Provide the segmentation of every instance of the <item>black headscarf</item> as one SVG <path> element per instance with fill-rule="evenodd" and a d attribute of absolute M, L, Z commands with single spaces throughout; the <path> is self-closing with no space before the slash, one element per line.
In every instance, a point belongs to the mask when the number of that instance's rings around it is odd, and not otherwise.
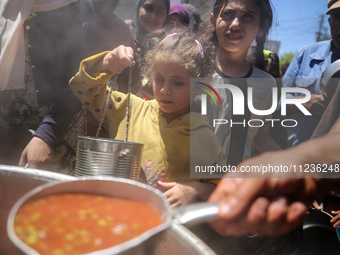
<path fill-rule="evenodd" d="M 134 18 L 130 26 L 130 29 L 133 37 L 135 41 L 137 46 L 138 46 L 142 43 L 143 39 L 148 32 L 141 27 L 139 19 L 139 11 L 142 6 L 146 0 L 139 0 L 136 2 L 135 9 L 135 13 Z M 170 6 L 170 1 L 168 0 L 163 0 L 166 6 L 166 18 L 164 24 L 165 26 L 167 20 Z"/>

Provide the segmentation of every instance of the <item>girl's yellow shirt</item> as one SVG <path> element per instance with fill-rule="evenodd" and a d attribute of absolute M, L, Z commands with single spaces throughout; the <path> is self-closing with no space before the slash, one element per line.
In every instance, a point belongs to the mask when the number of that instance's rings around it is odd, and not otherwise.
<path fill-rule="evenodd" d="M 141 164 L 150 185 L 156 184 L 158 180 L 183 182 L 194 181 L 208 181 L 216 184 L 218 182 L 209 179 L 209 175 L 202 176 L 202 179 L 197 179 L 190 178 L 190 167 L 219 165 L 223 167 L 226 163 L 218 140 L 216 136 L 213 132 L 207 118 L 198 113 L 189 113 L 179 117 L 168 124 L 156 100 L 146 101 L 131 94 L 130 100 L 131 112 L 129 130 L 129 141 L 137 142 L 144 144 Z M 112 77 L 113 73 L 98 73 L 90 74 L 87 72 L 96 62 L 107 54 L 106 52 L 85 59 L 81 64 L 79 72 L 70 80 L 70 86 L 73 92 L 97 120 L 100 120 L 109 89 L 107 85 L 108 80 Z M 109 131 L 110 138 L 124 140 L 126 133 L 126 117 L 127 95 L 113 90 L 109 103 L 104 123 L 104 127 Z"/>

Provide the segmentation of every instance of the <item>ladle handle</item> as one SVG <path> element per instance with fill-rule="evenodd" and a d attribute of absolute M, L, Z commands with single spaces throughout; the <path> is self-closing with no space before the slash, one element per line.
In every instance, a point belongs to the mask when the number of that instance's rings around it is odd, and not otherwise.
<path fill-rule="evenodd" d="M 173 209 L 173 223 L 188 225 L 200 223 L 213 221 L 217 219 L 218 209 L 218 203 L 209 203 L 203 202 L 205 203 L 197 203 L 182 207 L 176 208 Z"/>

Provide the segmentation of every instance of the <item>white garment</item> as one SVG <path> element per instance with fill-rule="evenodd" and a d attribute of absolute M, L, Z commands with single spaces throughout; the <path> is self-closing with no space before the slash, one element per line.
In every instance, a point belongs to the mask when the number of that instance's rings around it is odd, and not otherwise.
<path fill-rule="evenodd" d="M 272 76 L 253 66 L 253 70 L 249 78 L 237 78 L 240 79 L 247 79 L 248 87 L 253 87 L 253 104 L 255 109 L 260 110 L 265 110 L 270 109 L 272 102 L 272 88 L 276 86 L 276 81 Z M 209 118 L 209 122 L 212 123 L 213 119 L 221 119 L 229 121 L 232 119 L 231 104 L 232 93 L 227 89 L 216 89 L 222 101 L 223 108 L 216 108 L 213 104 L 210 108 L 208 104 L 208 112 L 207 117 Z M 230 142 L 231 130 L 230 125 L 223 124 L 221 125 L 215 125 L 214 131 L 218 138 L 226 158 L 228 158 L 228 155 L 230 147 Z M 244 151 L 243 160 L 247 159 L 251 157 L 252 141 L 258 131 L 259 127 L 248 127 L 247 136 Z M 213 76 L 215 84 L 228 84 L 228 78 L 222 78 L 217 72 Z M 261 120 L 270 119 L 272 115 L 266 116 L 259 116 L 252 113 L 251 112 L 250 119 L 257 119 Z"/>
<path fill-rule="evenodd" d="M 4 90 L 25 89 L 25 84 L 24 80 L 25 74 L 25 51 L 24 30 L 23 26 L 24 22 L 31 12 L 42 12 L 56 10 L 79 0 L 2 0 L 0 8 L 0 87 L 0 91 Z"/>

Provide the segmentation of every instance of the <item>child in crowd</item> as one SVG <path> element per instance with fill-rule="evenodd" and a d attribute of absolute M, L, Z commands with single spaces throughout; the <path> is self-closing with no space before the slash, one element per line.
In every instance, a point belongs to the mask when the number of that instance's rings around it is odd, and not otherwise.
<path fill-rule="evenodd" d="M 129 141 L 143 143 L 142 169 L 149 184 L 161 188 L 172 206 L 178 206 L 187 204 L 197 198 L 206 200 L 216 185 L 207 179 L 190 179 L 190 161 L 200 166 L 225 165 L 223 154 L 217 138 L 212 131 L 207 119 L 199 113 L 189 113 L 191 104 L 195 90 L 190 85 L 190 78 L 199 78 L 211 75 L 211 53 L 208 46 L 203 48 L 195 34 L 188 29 L 183 28 L 179 31 L 165 36 L 145 57 L 144 73 L 152 83 L 155 100 L 146 101 L 131 94 L 130 103 L 131 108 L 129 132 Z M 128 67 L 133 59 L 133 49 L 128 47 L 120 46 L 112 51 L 96 55 L 84 60 L 81 64 L 79 72 L 70 81 L 71 88 L 77 97 L 97 119 L 101 118 L 103 105 L 108 94 L 107 82 L 114 74 L 118 74 Z M 111 96 L 106 117 L 110 137 L 121 140 L 125 140 L 126 128 L 126 117 L 127 95 L 114 90 Z"/>
<path fill-rule="evenodd" d="M 272 104 L 272 88 L 277 86 L 273 77 L 261 70 L 265 64 L 263 51 L 267 33 L 272 23 L 273 14 L 269 0 L 216 0 L 210 18 L 212 29 L 211 39 L 216 47 L 215 62 L 215 72 L 214 77 L 228 79 L 242 90 L 245 99 L 248 98 L 247 90 L 250 86 L 253 90 L 253 100 L 254 108 L 258 110 L 267 110 L 271 108 Z M 236 165 L 245 159 L 250 158 L 253 145 L 259 153 L 267 151 L 281 149 L 269 135 L 269 125 L 268 123 L 260 127 L 248 126 L 247 124 L 250 119 L 259 119 L 265 121 L 265 119 L 270 119 L 270 116 L 258 116 L 249 112 L 247 104 L 245 104 L 245 114 L 241 116 L 239 115 L 232 115 L 232 96 L 229 90 L 225 89 L 218 89 L 218 93 L 222 99 L 223 108 L 219 111 L 212 107 L 212 112 L 207 116 L 217 119 L 224 119 L 231 120 L 238 123 L 245 121 L 246 125 L 233 125 L 235 126 L 222 125 L 216 126 L 215 131 L 222 145 L 228 164 Z M 255 39 L 257 44 L 256 49 L 255 66 L 251 65 L 247 60 L 247 54 L 251 44 Z M 232 78 L 242 78 L 237 80 Z"/>
<path fill-rule="evenodd" d="M 136 4 L 136 8 L 134 18 L 132 21 L 125 21 L 129 25 L 137 47 L 138 48 L 140 47 L 146 34 L 147 34 L 163 27 L 166 23 L 168 17 L 170 2 L 169 0 L 138 0 Z"/>
<path fill-rule="evenodd" d="M 170 5 L 169 15 L 168 19 L 168 23 L 171 27 L 174 26 L 174 27 L 179 26 L 189 26 L 190 22 L 190 14 L 187 8 L 183 5 L 179 3 L 175 2 L 171 2 Z"/>
<path fill-rule="evenodd" d="M 147 37 L 150 33 L 163 28 L 166 23 L 168 16 L 170 5 L 170 0 L 137 0 L 135 7 L 135 12 L 133 20 L 125 20 L 126 24 L 128 24 L 135 42 L 135 50 L 137 48 L 138 60 L 133 68 L 132 93 L 133 93 L 147 100 L 154 98 L 149 93 L 148 88 L 143 88 L 142 84 L 141 71 L 141 67 L 145 52 L 147 52 L 143 49 L 143 45 Z M 119 77 L 124 76 L 129 72 L 129 69 L 125 69 Z M 119 91 L 123 92 L 127 92 L 126 88 L 120 85 Z"/>

